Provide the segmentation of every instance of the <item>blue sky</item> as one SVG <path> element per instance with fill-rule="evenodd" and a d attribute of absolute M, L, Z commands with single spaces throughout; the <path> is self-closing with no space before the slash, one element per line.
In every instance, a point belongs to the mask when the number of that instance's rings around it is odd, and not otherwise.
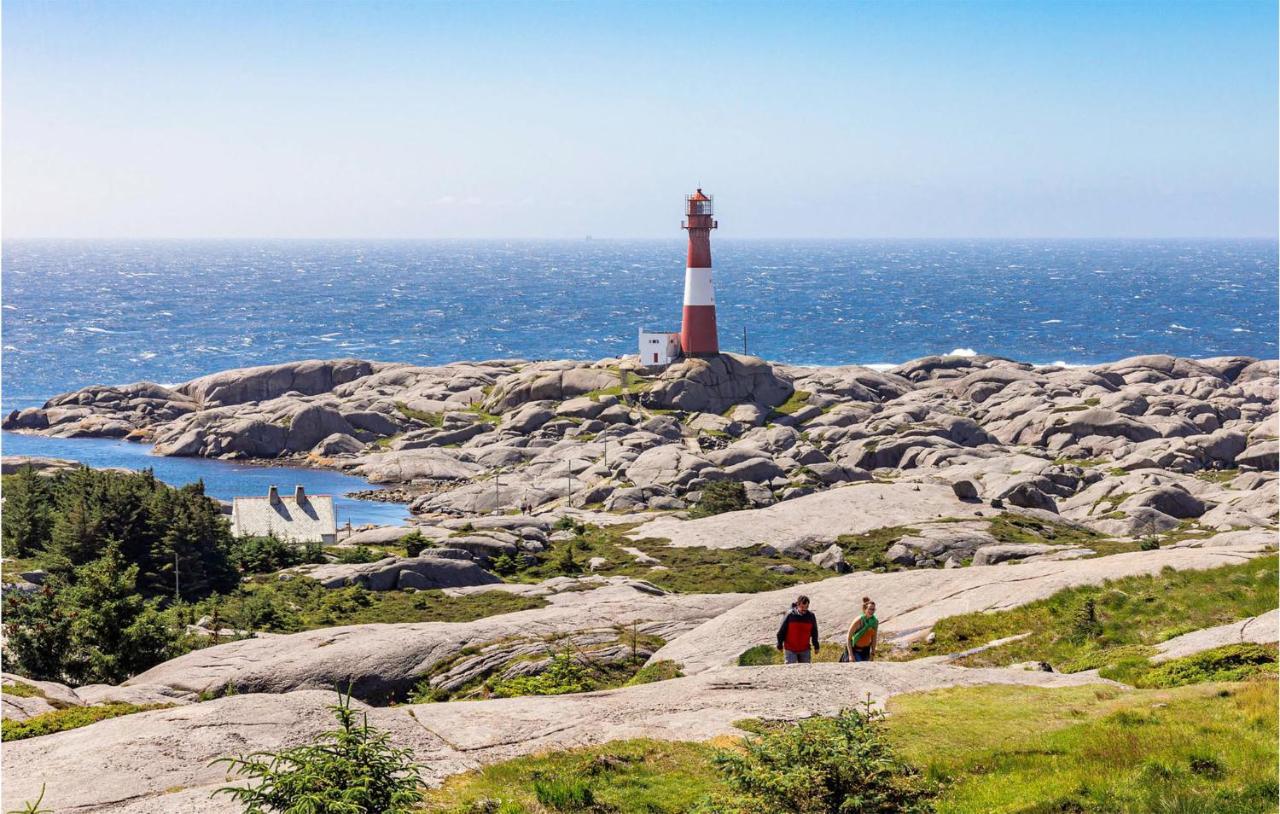
<path fill-rule="evenodd" d="M 6 237 L 678 237 L 681 197 L 699 183 L 716 195 L 723 236 L 749 237 L 1275 236 L 1277 220 L 1277 23 L 1275 2 L 1045 3 L 644 3 L 38 2 L 7 0 L 3 13 L 3 228 Z"/>

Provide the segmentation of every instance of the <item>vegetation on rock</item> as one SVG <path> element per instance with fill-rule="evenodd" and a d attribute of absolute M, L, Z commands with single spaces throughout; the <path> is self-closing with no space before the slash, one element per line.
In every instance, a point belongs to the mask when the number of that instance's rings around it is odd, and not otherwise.
<path fill-rule="evenodd" d="M 728 512 L 750 509 L 752 505 L 747 496 L 744 484 L 737 481 L 713 481 L 703 488 L 700 501 L 688 512 L 691 518 L 700 518 Z"/>
<path fill-rule="evenodd" d="M 11 741 L 40 736 L 82 727 L 102 720 L 150 710 L 169 708 L 172 704 L 155 704 L 109 703 L 99 705 L 68 707 L 36 715 L 21 721 L 5 718 L 1 723 L 3 741 Z"/>
<path fill-rule="evenodd" d="M 374 814 L 410 814 L 423 799 L 412 751 L 391 745 L 389 734 L 369 727 L 366 716 L 359 724 L 360 713 L 350 707 L 351 696 L 339 694 L 338 703 L 330 707 L 339 723 L 339 729 L 322 734 L 314 743 L 273 753 L 259 753 L 243 757 L 218 759 L 215 763 L 226 763 L 231 774 L 250 780 L 249 786 L 226 786 L 214 793 L 228 795 L 243 805 L 246 814 Z"/>
<path fill-rule="evenodd" d="M 1093 586 L 1069 588 L 1047 598 L 1008 610 L 949 617 L 935 624 L 933 643 L 917 643 L 896 657 L 913 657 L 960 652 L 997 639 L 1024 633 L 1030 636 L 965 657 L 960 663 L 971 666 L 1001 666 L 1032 660 L 1046 661 L 1061 673 L 1100 668 L 1103 676 L 1129 682 L 1150 668 L 1147 657 L 1155 653 L 1153 645 L 1185 633 L 1259 615 L 1277 607 L 1278 557 L 1270 556 L 1203 571 L 1177 571 L 1167 568 L 1155 575 L 1128 577 Z"/>

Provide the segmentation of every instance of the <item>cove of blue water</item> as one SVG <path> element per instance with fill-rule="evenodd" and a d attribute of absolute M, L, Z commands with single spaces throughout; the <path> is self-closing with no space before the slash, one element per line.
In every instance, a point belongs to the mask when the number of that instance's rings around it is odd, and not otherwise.
<path fill-rule="evenodd" d="M 408 515 L 405 505 L 360 500 L 344 497 L 346 493 L 371 488 L 363 479 L 329 471 L 289 467 L 247 465 L 215 460 L 156 456 L 151 454 L 149 445 L 109 439 L 60 439 L 5 432 L 0 434 L 0 453 L 7 455 L 30 455 L 75 460 L 93 467 L 120 467 L 136 470 L 151 468 L 158 479 L 175 487 L 203 479 L 206 494 L 226 501 L 238 496 L 266 495 L 269 486 L 275 484 L 283 491 L 290 491 L 299 483 L 312 495 L 328 494 L 333 496 L 339 527 L 348 521 L 357 526 L 364 524 L 395 525 L 402 523 Z"/>

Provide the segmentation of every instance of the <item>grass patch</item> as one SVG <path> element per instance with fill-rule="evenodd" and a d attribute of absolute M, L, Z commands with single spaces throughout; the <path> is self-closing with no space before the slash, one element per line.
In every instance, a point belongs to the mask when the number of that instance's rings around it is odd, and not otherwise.
<path fill-rule="evenodd" d="M 22 682 L 14 681 L 14 682 L 0 686 L 0 693 L 16 697 L 45 697 L 44 693 L 40 690 L 32 685 Z"/>
<path fill-rule="evenodd" d="M 935 643 L 918 643 L 892 657 L 915 657 L 958 652 L 1010 635 L 1029 632 L 1031 636 L 967 657 L 959 663 L 971 666 L 1000 666 L 1031 660 L 1045 660 L 1061 672 L 1113 667 L 1123 673 L 1149 652 L 1142 649 L 1190 631 L 1219 625 L 1258 615 L 1277 607 L 1278 557 L 1270 555 L 1242 563 L 1202 571 L 1176 571 L 1168 567 L 1155 576 L 1132 576 L 1095 585 L 1066 589 L 1047 598 L 1006 611 L 961 615 L 940 620 L 934 627 Z"/>
<path fill-rule="evenodd" d="M 405 591 L 371 591 L 357 587 L 329 589 L 310 579 L 296 578 L 284 581 L 277 580 L 246 583 L 233 594 L 204 601 L 196 607 L 196 615 L 211 614 L 215 607 L 222 622 L 236 629 L 285 633 L 352 624 L 428 622 L 433 621 L 464 622 L 499 614 L 541 607 L 547 603 L 542 598 L 526 597 L 500 591 L 488 591 L 457 597 L 446 596 L 441 590 Z"/>
<path fill-rule="evenodd" d="M 1105 538 L 1093 531 L 1013 513 L 1002 513 L 990 519 L 988 531 L 1000 543 L 1049 543 L 1059 545 L 1073 545 L 1087 547 L 1092 547 Z"/>
<path fill-rule="evenodd" d="M 397 433 L 390 436 L 382 437 L 378 438 L 374 443 L 376 448 L 384 451 L 390 449 L 392 443 L 404 435 L 404 433 Z"/>
<path fill-rule="evenodd" d="M 1002 686 L 959 688 L 891 698 L 889 730 L 899 749 L 945 788 L 936 808 L 940 814 L 1111 812 L 1246 812 L 1274 810 L 1276 792 L 1276 685 L 1272 680 L 1230 685 L 1201 685 L 1170 690 L 1121 691 L 1103 686 L 1050 689 Z"/>
<path fill-rule="evenodd" d="M 515 759 L 448 779 L 442 787 L 429 791 L 424 811 L 440 814 L 474 814 L 479 811 L 506 814 L 540 814 L 557 811 L 599 811 L 620 814 L 651 814 L 688 811 L 697 800 L 722 787 L 712 761 L 715 749 L 705 744 L 644 740 L 630 740 Z M 556 808 L 551 806 L 584 797 L 589 792 L 594 808 Z M 558 789 L 555 782 L 575 785 L 575 789 Z"/>
<path fill-rule="evenodd" d="M 837 541 L 844 551 L 846 563 L 855 571 L 886 571 L 897 570 L 901 567 L 887 561 L 884 556 L 888 549 L 904 537 L 920 533 L 919 529 L 902 526 L 879 528 L 865 533 L 839 536 Z"/>
<path fill-rule="evenodd" d="M 424 411 L 411 408 L 404 402 L 400 401 L 396 401 L 395 406 L 398 412 L 408 419 L 420 422 L 429 426 L 438 428 L 442 426 L 444 417 L 442 413 Z"/>
<path fill-rule="evenodd" d="M 629 523 L 605 527 L 583 526 L 574 539 L 558 543 L 538 556 L 535 565 L 525 565 L 508 577 L 508 581 L 535 582 L 552 577 L 582 574 L 590 557 L 603 557 L 608 564 L 592 573 L 605 576 L 623 575 L 646 580 L 666 590 L 684 593 L 762 592 L 835 576 L 834 572 L 820 568 L 805 560 L 761 556 L 759 547 L 732 549 L 668 546 L 666 540 L 651 538 L 632 540 L 624 535 L 636 526 Z M 663 569 L 655 570 L 649 565 L 638 564 L 631 555 L 622 550 L 623 546 L 638 549 L 660 561 Z M 768 569 L 779 564 L 787 564 L 795 567 L 795 574 L 782 574 Z"/>
<path fill-rule="evenodd" d="M 1195 473 L 1195 477 L 1202 480 L 1213 483 L 1226 483 L 1236 478 L 1241 474 L 1239 469 L 1224 469 L 1220 470 L 1202 470 Z"/>
<path fill-rule="evenodd" d="M 145 711 L 172 707 L 172 704 L 155 704 L 137 705 L 129 703 L 114 703 L 108 704 L 67 708 L 55 710 L 32 717 L 23 721 L 4 719 L 0 724 L 3 741 L 11 741 L 40 736 L 82 727 L 102 720 Z"/>
<path fill-rule="evenodd" d="M 1129 691 L 1102 685 L 1050 689 L 1004 685 L 956 688 L 897 696 L 888 701 L 887 739 L 901 757 L 920 768 L 941 793 L 935 803 L 938 814 L 1072 814 L 1090 812 L 1237 814 L 1274 810 L 1277 787 L 1276 682 L 1262 681 Z M 523 757 L 450 778 L 441 788 L 429 791 L 425 811 L 452 814 L 491 812 L 535 814 L 563 810 L 609 811 L 619 814 L 708 811 L 700 805 L 731 790 L 716 766 L 717 746 L 733 746 L 728 738 L 709 744 L 634 740 Z M 800 726 L 748 718 L 733 724 L 743 731 L 774 739 L 801 732 Z M 829 749 L 826 736 L 811 741 L 814 749 Z M 572 808 L 589 794 L 592 808 Z"/>
<path fill-rule="evenodd" d="M 779 415 L 793 415 L 805 406 L 812 395 L 809 391 L 799 390 L 795 390 L 786 401 L 771 410 L 770 418 Z"/>

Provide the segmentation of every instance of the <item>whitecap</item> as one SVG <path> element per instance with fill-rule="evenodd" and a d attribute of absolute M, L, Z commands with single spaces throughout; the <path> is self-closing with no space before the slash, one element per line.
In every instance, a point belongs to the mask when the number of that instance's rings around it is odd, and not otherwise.
<path fill-rule="evenodd" d="M 1236 332 L 1253 333 L 1248 329 L 1238 327 L 1232 329 L 1232 332 Z"/>
<path fill-rule="evenodd" d="M 106 329 L 94 326 L 91 326 L 83 328 L 84 331 L 89 332 L 104 334 L 113 334 L 117 332 Z"/>
<path fill-rule="evenodd" d="M 1172 329 L 1183 331 L 1192 331 L 1195 329 L 1184 326 L 1177 323 L 1172 323 L 1168 326 Z"/>
<path fill-rule="evenodd" d="M 1045 325 L 1052 324 L 1059 324 L 1063 321 L 1059 319 L 1049 319 L 1051 320 L 1042 321 L 1041 324 Z"/>
<path fill-rule="evenodd" d="M 977 353 L 973 348 L 954 348 L 948 355 L 951 356 L 972 357 L 977 355 Z"/>

